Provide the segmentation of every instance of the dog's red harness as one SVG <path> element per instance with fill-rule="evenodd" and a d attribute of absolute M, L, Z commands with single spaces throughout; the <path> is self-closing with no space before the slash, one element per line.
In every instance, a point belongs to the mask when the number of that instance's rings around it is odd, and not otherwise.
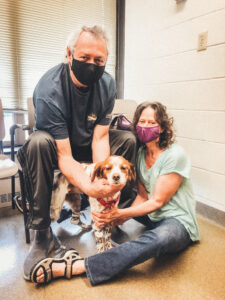
<path fill-rule="evenodd" d="M 97 198 L 97 201 L 101 204 L 107 208 L 111 208 L 115 206 L 115 204 L 119 201 L 120 197 L 120 192 L 116 199 L 110 200 L 112 201 L 107 201 L 107 202 L 102 198 Z"/>

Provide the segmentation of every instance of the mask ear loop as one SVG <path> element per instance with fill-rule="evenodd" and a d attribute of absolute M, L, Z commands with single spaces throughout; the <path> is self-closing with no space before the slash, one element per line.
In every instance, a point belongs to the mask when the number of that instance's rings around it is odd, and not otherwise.
<path fill-rule="evenodd" d="M 72 58 L 71 62 L 70 63 L 70 68 L 72 68 L 72 63 L 74 58 L 72 53 L 70 49 L 69 48 L 70 54 L 69 56 L 73 57 Z"/>

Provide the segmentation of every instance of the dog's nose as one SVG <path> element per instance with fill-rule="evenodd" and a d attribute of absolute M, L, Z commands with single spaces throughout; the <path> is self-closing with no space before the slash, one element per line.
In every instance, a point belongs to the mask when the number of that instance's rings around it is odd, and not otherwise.
<path fill-rule="evenodd" d="M 118 174 L 114 174 L 113 176 L 113 180 L 116 181 L 118 181 L 120 179 L 120 175 Z"/>

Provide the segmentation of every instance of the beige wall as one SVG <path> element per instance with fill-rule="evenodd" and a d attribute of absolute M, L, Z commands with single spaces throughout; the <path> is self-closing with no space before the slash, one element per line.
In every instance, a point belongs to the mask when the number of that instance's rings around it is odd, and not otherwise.
<path fill-rule="evenodd" d="M 127 0 L 126 5 L 125 42 L 125 98 L 134 99 L 139 103 L 145 100 L 156 100 L 164 103 L 168 107 L 170 114 L 174 116 L 177 133 L 177 140 L 186 150 L 192 159 L 192 175 L 194 188 L 197 200 L 215 208 L 225 211 L 225 4 L 224 0 L 188 0 L 178 4 L 173 0 Z M 197 52 L 197 46 L 198 34 L 208 30 L 208 50 Z"/>

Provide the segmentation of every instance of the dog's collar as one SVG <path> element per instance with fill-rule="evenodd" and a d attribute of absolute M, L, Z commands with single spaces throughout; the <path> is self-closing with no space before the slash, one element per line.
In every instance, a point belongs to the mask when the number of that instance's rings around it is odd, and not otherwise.
<path fill-rule="evenodd" d="M 119 201 L 120 197 L 120 192 L 116 199 L 110 200 L 112 201 L 107 201 L 107 202 L 102 198 L 97 198 L 97 201 L 101 204 L 107 208 L 111 208 L 115 206 L 115 204 Z"/>

